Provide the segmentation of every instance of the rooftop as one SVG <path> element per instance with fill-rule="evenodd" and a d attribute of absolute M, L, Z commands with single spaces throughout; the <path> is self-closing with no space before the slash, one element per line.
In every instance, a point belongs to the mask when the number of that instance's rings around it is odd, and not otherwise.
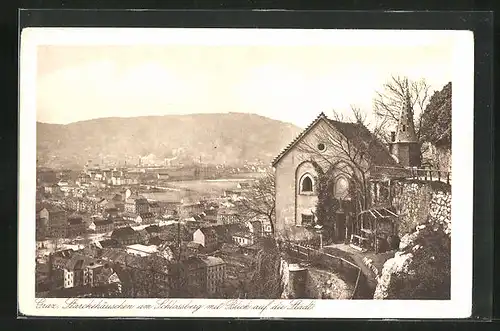
<path fill-rule="evenodd" d="M 234 234 L 233 233 L 233 237 L 238 237 L 243 238 L 252 239 L 252 235 L 250 233 L 238 232 Z"/>
<path fill-rule="evenodd" d="M 104 219 L 106 220 L 94 220 L 93 223 L 97 226 L 103 226 L 113 224 L 113 221 L 109 219 Z"/>
<path fill-rule="evenodd" d="M 119 245 L 119 244 L 116 240 L 112 239 L 107 239 L 99 241 L 99 245 L 103 248 L 118 247 Z"/>
<path fill-rule="evenodd" d="M 390 154 L 388 148 L 372 133 L 363 125 L 358 123 L 342 122 L 328 119 L 324 113 L 320 113 L 318 117 L 308 126 L 293 140 L 284 148 L 272 162 L 274 167 L 288 152 L 293 147 L 317 124 L 321 121 L 325 121 L 333 128 L 334 128 L 352 142 L 354 146 L 367 152 L 368 156 L 375 165 L 382 166 L 398 166 L 398 164 Z"/>
<path fill-rule="evenodd" d="M 201 203 L 184 203 L 180 206 L 183 208 L 188 207 L 196 207 L 201 206 Z"/>
<path fill-rule="evenodd" d="M 161 230 L 159 226 L 157 225 L 151 225 L 145 228 L 145 230 L 149 233 L 157 233 L 161 232 Z"/>
<path fill-rule="evenodd" d="M 218 213 L 219 214 L 232 215 L 236 215 L 239 213 L 236 210 L 228 208 L 219 208 Z"/>
<path fill-rule="evenodd" d="M 57 251 L 53 253 L 54 258 L 55 257 L 68 258 L 72 256 L 75 252 L 73 249 L 65 249 L 63 250 Z"/>
<path fill-rule="evenodd" d="M 68 218 L 68 220 L 67 220 L 69 225 L 78 225 L 83 223 L 83 221 L 82 217 L 70 217 L 72 218 Z"/>
<path fill-rule="evenodd" d="M 370 158 L 373 163 L 379 166 L 398 166 L 398 164 L 391 155 L 387 147 L 371 132 L 362 124 L 342 122 L 331 120 L 328 121 L 349 140 L 359 149 L 367 151 Z"/>
<path fill-rule="evenodd" d="M 78 254 L 74 254 L 68 261 L 65 266 L 66 269 L 71 270 L 79 269 L 83 269 L 90 265 L 96 264 L 96 260 L 90 257 L 84 255 Z"/>
<path fill-rule="evenodd" d="M 197 249 L 201 247 L 199 246 L 203 246 L 201 244 L 196 242 L 191 241 L 189 242 L 188 242 L 186 246 L 189 248 L 193 248 Z"/>
<path fill-rule="evenodd" d="M 219 257 L 207 256 L 200 259 L 208 266 L 208 267 L 213 266 L 224 264 L 226 263 L 220 258 Z"/>
<path fill-rule="evenodd" d="M 136 218 L 140 215 L 133 213 L 125 212 L 121 214 L 123 215 L 122 216 L 125 218 Z"/>
<path fill-rule="evenodd" d="M 116 263 L 125 264 L 127 256 L 126 252 L 120 249 L 116 248 L 105 248 L 101 257 L 104 260 L 110 261 Z"/>
<path fill-rule="evenodd" d="M 191 257 L 187 259 L 186 259 L 183 263 L 189 271 L 190 270 L 195 270 L 201 268 L 205 268 L 206 266 L 205 262 L 200 258 L 198 257 Z"/>
<path fill-rule="evenodd" d="M 45 210 L 46 208 L 48 212 L 51 213 L 62 213 L 66 212 L 62 209 L 60 207 L 49 204 L 45 204 L 44 207 Z"/>
<path fill-rule="evenodd" d="M 149 245 L 154 245 L 159 246 L 163 244 L 165 242 L 158 236 L 153 236 L 155 237 L 151 237 L 148 242 Z"/>
<path fill-rule="evenodd" d="M 128 236 L 135 235 L 136 233 L 136 231 L 129 226 L 121 228 L 117 229 L 115 229 L 112 233 L 112 237 Z"/>
<path fill-rule="evenodd" d="M 197 229 L 199 230 L 205 235 L 211 236 L 215 236 L 217 234 L 216 230 L 212 227 L 204 227 Z"/>
<path fill-rule="evenodd" d="M 130 249 L 148 253 L 153 253 L 157 251 L 158 249 L 159 248 L 155 245 L 149 245 L 149 246 L 138 244 L 133 244 L 135 245 L 131 245 L 127 246 L 127 249 Z"/>

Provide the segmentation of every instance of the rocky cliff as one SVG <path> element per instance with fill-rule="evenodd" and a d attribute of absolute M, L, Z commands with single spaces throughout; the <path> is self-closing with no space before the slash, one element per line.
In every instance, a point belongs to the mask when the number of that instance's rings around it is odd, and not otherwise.
<path fill-rule="evenodd" d="M 403 216 L 401 220 L 400 233 L 406 232 L 401 239 L 399 248 L 394 257 L 386 261 L 380 274 L 374 296 L 375 299 L 450 299 L 451 242 L 451 192 L 437 190 L 430 184 L 407 183 L 403 185 L 399 199 L 398 205 Z"/>

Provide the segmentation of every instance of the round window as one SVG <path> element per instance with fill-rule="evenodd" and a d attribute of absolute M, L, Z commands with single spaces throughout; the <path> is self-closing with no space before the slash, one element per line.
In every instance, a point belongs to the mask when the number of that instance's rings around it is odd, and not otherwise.
<path fill-rule="evenodd" d="M 319 143 L 317 147 L 318 147 L 318 150 L 323 151 L 327 148 L 326 147 L 324 143 Z"/>

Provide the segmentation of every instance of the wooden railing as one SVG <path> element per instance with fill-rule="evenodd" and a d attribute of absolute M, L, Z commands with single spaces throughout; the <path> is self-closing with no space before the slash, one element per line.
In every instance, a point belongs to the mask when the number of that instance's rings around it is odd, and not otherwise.
<path fill-rule="evenodd" d="M 308 247 L 293 243 L 290 242 L 285 244 L 288 248 L 288 252 L 293 255 L 297 254 L 298 257 L 303 259 L 313 264 L 319 264 L 324 267 L 332 268 L 336 271 L 340 273 L 344 273 L 349 269 L 353 270 L 357 273 L 355 283 L 352 294 L 350 299 L 354 298 L 358 292 L 359 288 L 360 277 L 362 276 L 362 272 L 360 267 L 353 263 L 341 257 L 330 254 L 323 252 L 311 247 Z"/>
<path fill-rule="evenodd" d="M 451 185 L 451 173 L 452 172 L 438 169 L 419 168 L 411 167 L 406 167 L 403 171 L 408 179 L 416 179 L 424 181 L 437 181 L 444 182 Z M 376 166 L 375 168 L 378 169 L 394 170 L 401 173 L 402 169 L 401 168 Z"/>
<path fill-rule="evenodd" d="M 427 169 L 411 168 L 407 168 L 410 172 L 410 177 L 413 179 L 417 179 L 427 181 L 435 181 L 446 182 L 447 184 L 451 184 L 451 172 L 447 171 L 440 170 L 434 169 Z"/>

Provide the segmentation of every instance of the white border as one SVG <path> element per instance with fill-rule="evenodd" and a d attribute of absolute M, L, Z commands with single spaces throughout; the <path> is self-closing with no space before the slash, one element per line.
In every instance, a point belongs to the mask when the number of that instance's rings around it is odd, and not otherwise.
<path fill-rule="evenodd" d="M 321 30 L 223 29 L 175 29 L 30 28 L 22 30 L 20 60 L 20 145 L 19 186 L 18 307 L 21 314 L 37 316 L 168 317 L 206 317 L 355 318 L 465 318 L 470 316 L 472 304 L 472 213 L 473 191 L 473 77 L 474 70 L 473 57 L 473 33 L 469 31 L 432 31 L 433 35 L 453 43 L 453 128 L 452 160 L 453 180 L 452 219 L 459 221 L 453 223 L 451 300 L 446 301 L 390 300 L 314 300 L 314 310 L 212 310 L 200 309 L 195 312 L 190 310 L 144 309 L 118 309 L 112 310 L 90 309 L 40 309 L 35 306 L 34 288 L 35 280 L 35 241 L 36 125 L 36 80 L 37 46 L 50 44 L 79 45 L 173 44 L 220 45 L 250 44 L 269 45 L 320 45 L 329 44 L 352 45 L 394 45 L 394 40 L 411 46 L 424 45 L 427 39 L 422 31 L 398 30 Z M 224 300 L 191 299 L 179 299 L 178 302 L 202 304 L 224 302 Z M 136 305 L 143 303 L 154 304 L 154 299 L 126 299 Z M 51 299 L 47 301 L 63 304 L 65 299 Z M 271 302 L 271 300 L 251 300 L 254 304 Z M 108 299 L 107 302 L 120 303 L 124 299 Z M 287 300 L 272 300 L 287 303 Z M 91 299 L 81 299 L 82 303 Z M 312 300 L 303 300 L 304 304 Z M 244 303 L 249 300 L 239 300 Z"/>

